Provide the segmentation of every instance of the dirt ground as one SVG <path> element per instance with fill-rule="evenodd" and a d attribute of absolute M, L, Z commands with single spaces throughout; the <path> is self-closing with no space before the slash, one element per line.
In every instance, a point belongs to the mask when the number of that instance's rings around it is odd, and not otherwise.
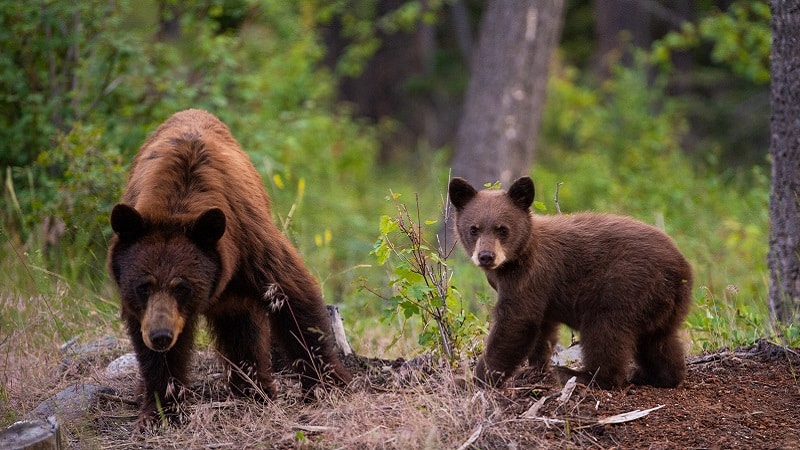
<path fill-rule="evenodd" d="M 633 386 L 617 391 L 584 389 L 563 405 L 547 409 L 539 414 L 572 422 L 573 435 L 567 439 L 577 446 L 593 448 L 702 449 L 800 449 L 800 383 L 798 379 L 800 357 L 796 351 L 761 341 L 754 346 L 736 351 L 725 351 L 692 358 L 688 368 L 688 377 L 679 389 L 667 389 Z M 643 418 L 620 424 L 596 425 L 598 419 L 632 411 L 652 408 L 665 405 Z M 565 439 L 562 428 L 545 431 L 555 439 Z M 484 447 L 479 440 L 477 446 Z"/>
<path fill-rule="evenodd" d="M 122 378 L 104 379 L 101 370 L 108 361 L 80 364 L 52 376 L 53 384 L 36 399 L 18 397 L 21 393 L 13 388 L 9 393 L 23 411 L 70 384 L 80 381 L 106 385 L 115 391 L 87 409 L 85 418 L 63 423 L 62 436 L 66 448 L 479 448 L 536 448 L 757 449 L 800 448 L 800 383 L 797 376 L 800 360 L 799 352 L 763 340 L 750 347 L 691 357 L 686 381 L 677 390 L 634 386 L 609 391 L 578 385 L 571 392 L 549 376 L 532 380 L 522 376 L 503 389 L 483 390 L 466 381 L 468 372 L 424 357 L 405 362 L 352 357 L 348 362 L 356 377 L 346 392 L 319 393 L 317 401 L 302 402 L 295 376 L 279 374 L 280 397 L 267 405 L 229 395 L 220 363 L 210 354 L 196 358 L 194 379 L 185 399 L 186 420 L 183 425 L 139 432 L 134 427 L 137 409 L 134 399 L 135 374 Z M 653 409 L 648 415 L 619 423 L 609 423 L 620 414 Z"/>

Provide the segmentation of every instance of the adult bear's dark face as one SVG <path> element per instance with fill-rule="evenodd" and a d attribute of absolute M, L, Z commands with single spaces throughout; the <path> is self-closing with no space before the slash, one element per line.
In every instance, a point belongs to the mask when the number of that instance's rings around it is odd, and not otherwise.
<path fill-rule="evenodd" d="M 118 239 L 111 257 L 111 271 L 118 286 L 121 298 L 123 315 L 137 319 L 144 344 L 153 351 L 166 352 L 174 345 L 189 320 L 205 309 L 209 302 L 219 276 L 220 258 L 214 246 L 225 231 L 225 216 L 218 208 L 210 209 L 188 225 L 166 224 L 150 224 L 131 206 L 119 204 L 112 210 L 111 223 Z"/>

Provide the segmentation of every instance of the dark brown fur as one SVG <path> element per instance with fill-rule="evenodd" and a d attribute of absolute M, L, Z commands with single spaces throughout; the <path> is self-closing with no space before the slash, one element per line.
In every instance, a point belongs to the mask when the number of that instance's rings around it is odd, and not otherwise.
<path fill-rule="evenodd" d="M 300 374 L 306 391 L 320 381 L 348 382 L 351 377 L 335 354 L 330 325 L 317 281 L 312 277 L 295 249 L 272 222 L 269 198 L 253 165 L 222 122 L 206 111 L 188 110 L 173 115 L 145 141 L 132 163 L 126 193 L 110 215 L 115 234 L 109 249 L 109 268 L 121 295 L 121 313 L 140 363 L 141 421 L 153 419 L 159 401 L 167 413 L 176 409 L 181 386 L 185 384 L 193 345 L 193 332 L 200 314 L 205 316 L 223 358 L 232 365 L 230 382 L 234 392 L 247 395 L 262 392 L 271 397 L 277 393 L 271 371 L 270 340 L 276 341 Z"/>
<path fill-rule="evenodd" d="M 556 342 L 558 325 L 562 323 L 580 332 L 585 371 L 577 373 L 582 383 L 593 380 L 603 388 L 616 387 L 628 381 L 662 387 L 674 387 L 681 383 L 685 375 L 684 351 L 678 333 L 691 304 L 692 274 L 690 266 L 670 238 L 658 229 L 630 218 L 592 213 L 546 216 L 532 215 L 529 209 L 534 197 L 534 186 L 530 178 L 524 177 L 514 182 L 509 191 L 491 190 L 477 191 L 463 179 L 454 178 L 449 185 L 450 199 L 456 209 L 456 230 L 460 241 L 475 263 L 484 269 L 489 282 L 499 295 L 493 311 L 493 322 L 484 353 L 476 369 L 476 377 L 492 385 L 498 385 L 511 376 L 525 359 L 534 369 L 548 368 L 552 345 Z M 628 369 L 633 360 L 637 369 L 630 378 Z"/>

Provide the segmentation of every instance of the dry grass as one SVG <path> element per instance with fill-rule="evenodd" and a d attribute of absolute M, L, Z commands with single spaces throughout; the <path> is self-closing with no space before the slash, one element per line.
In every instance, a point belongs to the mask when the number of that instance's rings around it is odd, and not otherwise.
<path fill-rule="evenodd" d="M 57 292 L 38 298 L 7 294 L 0 295 L 0 421 L 0 428 L 25 417 L 46 399 L 75 383 L 93 383 L 114 388 L 116 395 L 107 396 L 75 417 L 61 417 L 63 440 L 66 448 L 425 448 L 588 448 L 615 445 L 620 437 L 638 430 L 634 427 L 606 429 L 591 426 L 598 417 L 667 404 L 651 421 L 678 409 L 684 401 L 692 411 L 698 407 L 693 390 L 645 390 L 610 392 L 580 387 L 566 404 L 548 401 L 537 418 L 526 418 L 522 415 L 543 396 L 559 393 L 560 385 L 549 378 L 520 379 L 510 389 L 483 390 L 469 384 L 469 362 L 454 367 L 430 357 L 419 357 L 410 361 L 358 358 L 347 360 L 354 373 L 354 380 L 346 391 L 318 391 L 316 401 L 303 402 L 297 379 L 291 373 L 279 373 L 280 395 L 273 402 L 261 403 L 229 395 L 219 359 L 209 351 L 198 352 L 192 371 L 193 380 L 184 403 L 185 424 L 141 432 L 134 430 L 137 410 L 134 400 L 136 373 L 110 379 L 103 370 L 113 358 L 131 350 L 126 340 L 75 359 L 60 349 L 65 339 L 73 337 L 72 330 L 82 330 L 77 343 L 92 342 L 103 336 L 123 336 L 117 321 L 101 314 L 85 314 L 80 321 L 59 311 L 72 310 L 82 296 Z M 356 334 L 354 346 L 359 353 L 377 355 L 414 354 L 410 338 L 396 342 L 377 326 Z M 689 387 L 708 385 L 707 375 L 698 373 Z M 646 444 L 640 439 L 652 430 L 644 429 L 624 442 Z M 720 394 L 711 392 L 707 402 L 713 408 Z M 199 346 L 206 347 L 209 339 L 200 333 Z M 707 420 L 708 414 L 700 413 L 697 420 Z M 786 398 L 786 393 L 779 392 L 778 399 Z M 676 396 L 672 403 L 664 397 Z"/>
<path fill-rule="evenodd" d="M 352 357 L 348 362 L 355 372 L 355 379 L 346 391 L 316 391 L 316 401 L 302 401 L 298 380 L 290 373 L 279 373 L 280 395 L 275 401 L 262 403 L 229 395 L 219 360 L 210 352 L 197 352 L 193 371 L 194 381 L 184 401 L 185 424 L 140 432 L 133 427 L 138 407 L 133 403 L 136 374 L 113 378 L 105 376 L 104 368 L 112 358 L 126 351 L 124 344 L 88 357 L 67 360 L 56 346 L 4 346 L 4 368 L 1 373 L 8 402 L 2 402 L 5 417 L 21 419 L 41 402 L 68 386 L 82 381 L 112 387 L 118 394 L 104 397 L 80 418 L 61 419 L 64 442 L 71 448 L 424 448 L 457 448 L 469 440 L 477 428 L 481 430 L 476 442 L 482 447 L 511 444 L 547 446 L 547 441 L 528 433 L 520 434 L 518 416 L 531 402 L 530 396 L 517 406 L 509 397 L 465 386 L 463 368 L 453 368 L 428 357 L 405 362 Z"/>
<path fill-rule="evenodd" d="M 0 417 L 5 425 L 22 418 L 54 394 L 75 383 L 93 383 L 113 388 L 116 392 L 69 416 L 59 411 L 64 448 L 166 448 L 542 448 L 688 448 L 729 447 L 776 448 L 773 428 L 777 422 L 786 430 L 785 448 L 797 447 L 792 430 L 800 430 L 800 424 L 791 413 L 800 396 L 797 386 L 796 360 L 780 356 L 797 352 L 781 348 L 755 360 L 748 352 L 715 355 L 691 363 L 687 381 L 678 390 L 628 386 L 620 390 L 606 391 L 579 386 L 565 402 L 558 401 L 561 386 L 550 377 L 522 376 L 502 390 L 482 390 L 469 383 L 469 362 L 453 367 L 432 357 L 418 357 L 410 361 L 355 358 L 345 360 L 356 376 L 347 391 L 317 391 L 317 400 L 303 402 L 297 378 L 289 373 L 279 373 L 280 394 L 274 401 L 262 403 L 229 395 L 222 366 L 212 351 L 198 351 L 192 370 L 193 380 L 183 404 L 185 424 L 138 432 L 134 428 L 138 408 L 134 403 L 135 373 L 110 378 L 104 371 L 110 360 L 130 350 L 126 340 L 80 357 L 69 357 L 60 350 L 61 334 L 52 329 L 48 332 L 37 321 L 35 326 L 2 331 L 0 342 Z M 598 426 L 598 419 L 661 405 L 665 406 L 644 419 L 621 425 Z M 114 332 L 112 325 L 100 320 L 87 323 L 85 342 Z M 548 398 L 533 415 L 529 411 L 541 398 Z"/>

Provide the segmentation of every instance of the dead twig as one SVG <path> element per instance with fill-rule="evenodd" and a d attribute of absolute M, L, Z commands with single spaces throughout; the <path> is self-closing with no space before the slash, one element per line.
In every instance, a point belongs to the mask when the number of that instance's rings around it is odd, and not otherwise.
<path fill-rule="evenodd" d="M 479 438 L 481 433 L 483 429 L 483 425 L 479 424 L 475 430 L 470 436 L 462 445 L 458 447 L 458 450 L 465 450 L 471 446 Z"/>

